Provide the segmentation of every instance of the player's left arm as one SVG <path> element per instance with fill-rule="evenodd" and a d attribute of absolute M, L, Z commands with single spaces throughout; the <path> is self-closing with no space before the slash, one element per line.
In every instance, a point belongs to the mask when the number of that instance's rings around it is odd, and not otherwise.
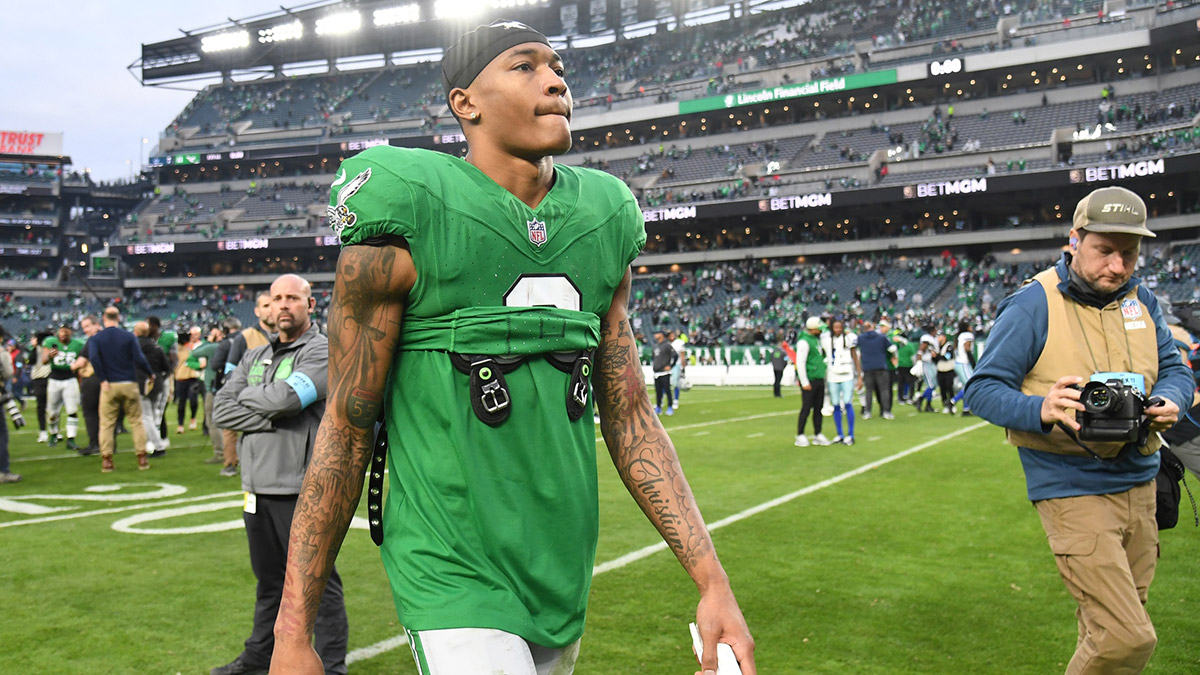
<path fill-rule="evenodd" d="M 675 448 L 654 412 L 648 396 L 627 311 L 632 275 L 628 269 L 615 293 L 609 310 L 601 323 L 601 336 L 597 359 L 596 393 L 601 420 L 601 430 L 615 467 L 626 487 L 697 585 L 701 596 L 697 610 L 697 622 L 704 644 L 703 670 L 716 670 L 716 642 L 731 644 L 745 675 L 756 675 L 754 643 L 682 469 Z"/>

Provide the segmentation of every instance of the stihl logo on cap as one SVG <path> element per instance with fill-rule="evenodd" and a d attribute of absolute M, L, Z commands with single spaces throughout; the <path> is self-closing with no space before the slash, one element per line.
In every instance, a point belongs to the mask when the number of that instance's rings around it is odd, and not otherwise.
<path fill-rule="evenodd" d="M 1136 206 L 1131 204 L 1117 202 L 1119 203 L 1110 203 L 1104 204 L 1101 210 L 1102 213 L 1128 213 L 1136 216 L 1140 215 Z"/>

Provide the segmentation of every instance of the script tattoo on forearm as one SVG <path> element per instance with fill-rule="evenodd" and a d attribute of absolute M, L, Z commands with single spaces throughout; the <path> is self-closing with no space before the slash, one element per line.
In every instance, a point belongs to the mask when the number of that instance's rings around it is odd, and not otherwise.
<path fill-rule="evenodd" d="M 602 432 L 617 470 L 626 486 L 686 569 L 690 570 L 703 558 L 712 554 L 713 546 L 679 462 L 675 449 L 653 410 L 647 392 L 629 320 L 621 319 L 613 326 L 608 320 L 601 323 L 602 340 L 597 361 L 598 390 Z"/>
<path fill-rule="evenodd" d="M 396 248 L 351 246 L 341 252 L 329 324 L 329 384 L 326 413 L 316 436 L 313 454 L 299 495 L 290 537 L 287 574 L 276 631 L 298 634 L 311 633 L 325 584 L 361 496 L 365 469 L 372 453 L 374 425 L 382 405 L 382 392 L 399 335 L 403 309 L 400 290 L 393 274 L 400 252 Z"/>

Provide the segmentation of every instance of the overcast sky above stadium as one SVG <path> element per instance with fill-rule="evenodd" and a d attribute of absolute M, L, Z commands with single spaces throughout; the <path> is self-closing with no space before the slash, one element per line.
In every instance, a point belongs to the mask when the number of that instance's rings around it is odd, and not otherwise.
<path fill-rule="evenodd" d="M 140 56 L 140 45 L 182 36 L 178 29 L 192 30 L 224 22 L 227 17 L 239 19 L 279 9 L 281 3 L 261 0 L 185 0 L 162 3 L 130 0 L 91 3 L 52 0 L 32 5 L 2 31 L 6 55 L 0 78 L 5 95 L 0 97 L 0 129 L 64 133 L 64 149 L 78 171 L 90 168 L 95 180 L 112 180 L 130 176 L 131 170 L 156 143 L 159 134 L 195 94 L 183 91 L 141 86 L 126 68 Z"/>

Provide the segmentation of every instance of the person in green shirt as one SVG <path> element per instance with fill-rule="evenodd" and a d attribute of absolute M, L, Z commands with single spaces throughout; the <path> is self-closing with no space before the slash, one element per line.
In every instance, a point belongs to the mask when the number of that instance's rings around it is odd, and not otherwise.
<path fill-rule="evenodd" d="M 898 346 L 896 372 L 899 379 L 898 392 L 900 403 L 911 403 L 915 392 L 916 379 L 911 373 L 914 363 L 914 359 L 918 346 L 916 341 L 910 340 L 900 331 L 896 330 L 892 337 L 893 343 Z"/>
<path fill-rule="evenodd" d="M 73 450 L 79 449 L 76 443 L 78 427 L 78 415 L 81 403 L 81 393 L 74 366 L 78 358 L 84 354 L 85 341 L 76 337 L 70 325 L 62 325 L 55 335 L 43 341 L 42 345 L 45 350 L 42 363 L 50 365 L 50 370 L 47 391 L 47 422 L 49 429 L 48 445 L 53 446 L 62 440 L 59 422 L 61 414 L 65 408 L 66 414 L 66 448 Z"/>
<path fill-rule="evenodd" d="M 595 386 L 604 438 L 621 480 L 701 591 L 696 620 L 704 647 L 702 669 L 716 671 L 717 641 L 730 644 L 746 675 L 755 675 L 753 641 L 672 445 L 649 401 L 628 312 L 632 262 L 646 243 L 643 217 L 629 188 L 610 174 L 553 162 L 571 147 L 572 101 L 561 59 L 542 34 L 511 20 L 476 28 L 447 50 L 441 64 L 449 109 L 461 123 L 470 149 L 464 159 L 426 150 L 376 146 L 344 161 L 332 186 L 327 218 L 341 243 L 329 320 L 327 405 L 293 519 L 285 587 L 275 624 L 274 671 L 310 675 L 323 672 L 311 640 L 321 594 L 360 497 L 368 464 L 372 464 L 368 511 L 402 623 L 422 673 L 572 673 L 582 634 L 599 528 L 595 425 L 586 413 Z M 382 413 L 386 431 L 386 457 L 376 451 L 375 426 Z M 383 491 L 385 464 L 389 491 L 382 509 L 374 494 Z"/>
<path fill-rule="evenodd" d="M 204 431 L 209 437 L 215 453 L 223 455 L 223 439 L 221 433 L 212 422 L 213 400 L 213 383 L 215 376 L 215 372 L 207 367 L 224 335 L 222 328 L 213 325 L 209 331 L 207 338 L 190 351 L 187 362 L 188 367 L 203 373 L 200 386 L 200 394 L 203 398 L 204 424 Z"/>
<path fill-rule="evenodd" d="M 161 388 L 156 388 L 156 394 L 153 400 L 153 419 L 159 420 L 159 437 L 163 439 L 169 439 L 165 415 L 166 407 L 172 396 L 174 383 L 174 372 L 178 364 L 178 334 L 169 328 L 163 329 L 159 316 L 150 316 L 146 318 L 150 331 L 150 336 L 155 339 L 167 358 L 169 369 Z"/>

